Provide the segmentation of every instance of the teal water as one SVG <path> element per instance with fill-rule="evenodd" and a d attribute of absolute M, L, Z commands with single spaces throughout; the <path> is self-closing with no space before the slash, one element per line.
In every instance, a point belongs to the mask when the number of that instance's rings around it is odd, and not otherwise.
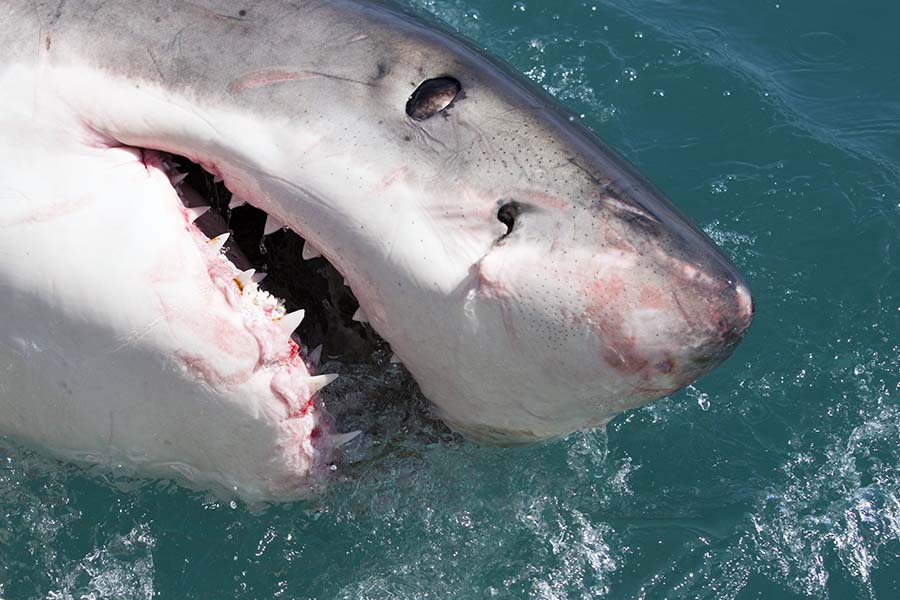
<path fill-rule="evenodd" d="M 858 4 L 839 0 L 628 0 L 568 1 L 418 0 L 414 5 L 436 14 L 546 87 L 660 186 L 731 255 L 753 285 L 759 313 L 745 342 L 725 365 L 684 392 L 615 419 L 606 429 L 534 448 L 506 450 L 479 447 L 460 441 L 428 418 L 427 408 L 400 375 L 343 367 L 347 374 L 330 398 L 366 430 L 332 487 L 314 501 L 264 508 L 225 502 L 163 482 L 146 482 L 66 466 L 0 441 L 0 597 L 11 599 L 504 598 L 900 598 L 900 96 L 900 4 L 884 0 Z"/>

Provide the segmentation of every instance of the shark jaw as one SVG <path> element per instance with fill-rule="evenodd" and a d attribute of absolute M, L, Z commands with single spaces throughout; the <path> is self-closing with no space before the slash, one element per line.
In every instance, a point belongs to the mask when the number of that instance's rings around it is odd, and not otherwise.
<path fill-rule="evenodd" d="M 33 104 L 11 102 L 8 115 L 2 124 L 12 140 L 25 145 L 0 144 L 0 187 L 3 269 L 0 290 L 8 300 L 1 312 L 7 331 L 0 352 L 8 374 L 0 401 L 0 431 L 74 462 L 114 464 L 136 473 L 175 478 L 184 484 L 250 500 L 285 500 L 310 494 L 333 469 L 337 451 L 361 432 L 338 433 L 317 394 L 338 376 L 318 372 L 321 347 L 309 348 L 295 333 L 305 317 L 305 309 L 287 310 L 284 301 L 264 289 L 265 273 L 250 269 L 223 221 L 188 183 L 176 156 L 161 151 L 124 144 L 80 120 L 80 111 L 44 109 L 37 98 Z M 223 157 L 190 156 L 209 169 L 208 176 L 226 186 L 240 179 L 241 169 L 229 170 Z M 228 214 L 265 204 L 265 197 L 244 184 L 243 193 L 228 200 Z M 266 214 L 262 235 L 278 235 L 290 227 L 287 222 Z M 304 243 L 303 259 L 323 259 L 311 242 Z M 352 320 L 366 322 L 363 310 L 356 308 Z M 103 83 L 114 97 L 117 87 Z"/>

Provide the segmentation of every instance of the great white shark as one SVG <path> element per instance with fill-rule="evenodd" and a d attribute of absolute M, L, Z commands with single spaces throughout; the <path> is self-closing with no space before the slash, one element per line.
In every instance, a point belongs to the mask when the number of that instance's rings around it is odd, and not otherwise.
<path fill-rule="evenodd" d="M 204 207 L 191 206 L 171 156 L 185 157 L 217 178 L 240 200 L 268 213 L 268 233 L 284 226 L 306 239 L 306 257 L 322 255 L 343 275 L 360 305 L 357 315 L 386 340 L 447 424 L 476 440 L 504 444 L 535 442 L 602 425 L 622 411 L 651 402 L 691 383 L 727 358 L 752 322 L 753 304 L 747 284 L 732 263 L 663 194 L 536 86 L 452 33 L 386 3 L 357 0 L 5 0 L 0 12 L 0 433 L 71 461 L 125 464 L 140 474 L 174 477 L 252 500 L 289 499 L 305 493 L 343 437 L 336 434 L 316 395 L 333 377 L 318 373 L 303 341 L 292 335 L 303 316 L 260 287 L 258 274 L 236 267 L 222 251 L 228 233 L 208 239 L 195 222 Z"/>

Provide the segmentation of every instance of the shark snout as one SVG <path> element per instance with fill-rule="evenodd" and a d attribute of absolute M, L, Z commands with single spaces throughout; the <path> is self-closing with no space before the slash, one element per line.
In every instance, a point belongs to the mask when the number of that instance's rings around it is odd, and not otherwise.
<path fill-rule="evenodd" d="M 721 353 L 729 354 L 741 340 L 752 322 L 754 311 L 754 302 L 748 287 L 742 282 L 728 285 L 724 294 L 726 298 L 721 309 L 718 324 L 718 333 L 722 344 Z"/>
<path fill-rule="evenodd" d="M 727 278 L 714 287 L 707 287 L 705 296 L 699 293 L 697 297 L 703 301 L 694 303 L 691 315 L 685 315 L 685 326 L 690 335 L 698 342 L 687 346 L 686 366 L 701 376 L 728 358 L 742 339 L 751 324 L 754 314 L 754 302 L 748 286 L 740 279 Z"/>

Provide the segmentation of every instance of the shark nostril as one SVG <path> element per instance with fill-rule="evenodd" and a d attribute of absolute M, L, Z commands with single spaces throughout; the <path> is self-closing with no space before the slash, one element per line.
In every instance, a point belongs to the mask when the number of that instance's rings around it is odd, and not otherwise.
<path fill-rule="evenodd" d="M 509 201 L 501 205 L 498 211 L 497 216 L 498 220 L 507 227 L 507 232 L 501 237 L 506 237 L 512 233 L 514 229 L 516 221 L 520 213 L 520 205 L 513 201 Z"/>

